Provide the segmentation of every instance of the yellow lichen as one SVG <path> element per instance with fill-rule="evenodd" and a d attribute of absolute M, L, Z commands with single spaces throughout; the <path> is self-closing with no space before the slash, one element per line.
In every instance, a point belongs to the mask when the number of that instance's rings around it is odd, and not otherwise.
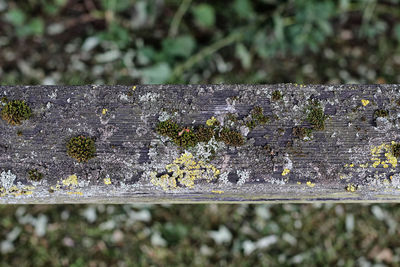
<path fill-rule="evenodd" d="M 82 197 L 83 193 L 81 192 L 66 192 L 70 195 L 81 195 Z"/>
<path fill-rule="evenodd" d="M 355 192 L 356 190 L 356 186 L 355 186 L 352 184 L 348 184 L 346 188 L 347 191 L 351 192 Z"/>
<path fill-rule="evenodd" d="M 107 178 L 104 178 L 104 184 L 109 185 L 111 184 L 111 180 L 108 176 Z"/>
<path fill-rule="evenodd" d="M 363 105 L 364 106 L 368 105 L 370 101 L 368 100 L 362 99 L 361 101 Z"/>
<path fill-rule="evenodd" d="M 74 173 L 74 175 L 70 175 L 67 179 L 63 180 L 62 179 L 62 184 L 66 186 L 77 186 L 78 184 L 77 177 Z"/>
<path fill-rule="evenodd" d="M 103 108 L 102 110 L 102 114 L 105 115 L 107 113 L 108 109 L 107 108 Z"/>
<path fill-rule="evenodd" d="M 12 195 L 16 197 L 19 196 L 28 195 L 32 195 L 33 193 L 33 191 L 32 190 L 36 188 L 33 186 L 24 186 L 21 188 L 18 187 L 14 185 L 7 190 L 3 187 L 0 188 L 0 197 L 10 195 Z M 27 191 L 28 190 L 30 191 Z"/>
<path fill-rule="evenodd" d="M 213 190 L 211 191 L 212 193 L 221 194 L 225 192 L 221 190 L 220 190 Z"/>
<path fill-rule="evenodd" d="M 282 171 L 282 176 L 283 176 L 287 175 L 290 171 L 290 169 L 287 169 L 287 168 Z"/>
<path fill-rule="evenodd" d="M 367 163 L 363 164 L 358 165 L 362 168 L 367 168 L 369 164 Z"/>
<path fill-rule="evenodd" d="M 213 126 L 217 121 L 217 120 L 214 116 L 212 117 L 206 121 L 206 124 L 209 126 Z"/>
<path fill-rule="evenodd" d="M 311 188 L 315 186 L 315 183 L 310 182 L 312 181 L 307 181 L 306 185 L 307 183 L 307 186 L 311 187 Z"/>
<path fill-rule="evenodd" d="M 133 92 L 134 91 L 135 91 L 137 87 L 138 86 L 134 86 L 131 88 Z"/>
<path fill-rule="evenodd" d="M 378 146 L 373 146 L 371 149 L 371 156 L 372 156 L 371 160 L 375 162 L 371 165 L 375 168 L 382 164 L 383 168 L 387 168 L 389 167 L 388 163 L 392 165 L 392 168 L 396 168 L 397 164 L 397 159 L 392 153 L 391 146 L 388 144 L 386 144 L 385 143 Z M 387 160 L 383 160 L 379 159 L 379 155 L 381 152 L 385 152 L 384 154 Z M 393 140 L 391 143 L 393 144 Z"/>
<path fill-rule="evenodd" d="M 165 166 L 168 173 L 158 177 L 156 172 L 151 172 L 150 175 L 151 179 L 150 182 L 157 186 L 161 186 L 165 190 L 177 188 L 177 181 L 182 185 L 189 188 L 193 188 L 195 181 L 205 177 L 208 182 L 216 178 L 220 173 L 220 172 L 217 168 L 210 164 L 207 164 L 203 161 L 194 161 L 192 153 L 186 152 L 178 158 L 174 160 L 174 162 Z"/>

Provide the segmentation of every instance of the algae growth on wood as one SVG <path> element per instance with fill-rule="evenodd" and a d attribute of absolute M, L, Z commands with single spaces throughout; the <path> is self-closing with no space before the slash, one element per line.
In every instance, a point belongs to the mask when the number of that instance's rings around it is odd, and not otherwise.
<path fill-rule="evenodd" d="M 75 86 L 1 86 L 2 112 L 0 143 L 0 203 L 123 203 L 146 202 L 156 203 L 221 202 L 237 202 L 400 201 L 400 175 L 397 164 L 400 148 L 400 85 L 314 85 L 278 84 L 274 85 L 199 85 Z M 76 138 L 80 143 L 71 145 Z M 11 107 L 11 103 L 24 103 Z M 29 108 L 29 116 L 19 116 L 25 114 Z"/>

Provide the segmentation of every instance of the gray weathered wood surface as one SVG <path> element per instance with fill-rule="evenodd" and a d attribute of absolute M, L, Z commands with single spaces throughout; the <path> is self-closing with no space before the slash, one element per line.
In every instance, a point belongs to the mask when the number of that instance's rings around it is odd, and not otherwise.
<path fill-rule="evenodd" d="M 25 100 L 33 110 L 33 117 L 18 126 L 12 126 L 1 120 L 0 125 L 0 189 L 0 203 L 117 203 L 140 202 L 164 203 L 239 202 L 308 202 L 323 201 L 356 202 L 372 201 L 379 202 L 400 201 L 400 176 L 397 162 L 389 148 L 392 143 L 400 140 L 399 122 L 400 112 L 400 85 L 313 85 L 279 84 L 275 85 L 148 85 L 126 86 L 0 86 L 0 95 L 8 98 Z M 228 124 L 226 117 L 228 113 L 237 114 L 239 121 L 228 126 L 242 132 L 246 137 L 245 145 L 240 147 L 227 147 L 222 142 L 202 143 L 197 148 L 188 148 L 185 155 L 197 163 L 208 158 L 207 151 L 213 146 L 217 155 L 209 162 L 202 175 L 193 176 L 195 186 L 189 187 L 179 184 L 174 188 L 164 188 L 151 182 L 151 174 L 159 177 L 166 172 L 166 166 L 181 158 L 185 151 L 154 131 L 158 122 L 169 117 L 183 125 L 192 126 L 205 123 L 213 116 L 222 123 Z M 293 137 L 292 128 L 296 126 L 308 126 L 306 111 L 309 99 L 318 99 L 327 117 L 324 130 L 314 131 L 310 140 Z M 96 137 L 97 156 L 86 163 L 78 163 L 66 154 L 66 143 L 68 139 L 79 134 Z M 254 106 L 261 106 L 270 121 L 251 130 L 240 124 L 244 122 Z M 37 169 L 44 174 L 43 180 L 37 183 L 27 180 L 28 169 Z M 381 108 L 389 110 L 389 117 L 374 120 L 374 111 Z M 284 97 L 280 100 L 271 102 L 271 93 L 279 89 Z M 216 179 L 208 181 L 205 174 L 212 169 Z M 267 144 L 271 150 L 264 149 Z"/>

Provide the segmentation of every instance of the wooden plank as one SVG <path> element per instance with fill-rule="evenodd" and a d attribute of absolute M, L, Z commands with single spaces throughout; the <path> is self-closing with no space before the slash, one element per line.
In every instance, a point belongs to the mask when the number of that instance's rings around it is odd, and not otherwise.
<path fill-rule="evenodd" d="M 127 86 L 1 86 L 0 93 L 9 100 L 25 100 L 31 108 L 33 116 L 19 125 L 11 125 L 2 119 L 0 123 L 0 203 L 118 203 L 141 202 L 161 203 L 244 202 L 400 202 L 400 176 L 393 147 L 400 140 L 399 123 L 400 85 L 313 85 L 279 84 L 274 85 L 149 85 Z M 179 138 L 188 137 L 201 125 L 211 128 L 214 136 L 209 142 L 197 142 L 195 147 L 180 148 L 170 137 L 160 135 L 156 130 L 160 122 L 169 119 L 179 125 Z M 79 135 L 95 138 L 96 157 L 84 164 L 68 156 L 66 145 L 70 139 Z M 226 145 L 219 131 L 224 128 L 242 133 L 245 142 L 242 146 Z M 37 169 L 44 177 L 40 182 L 30 181 L 28 171 Z M 264 117 L 255 113 L 261 109 Z M 323 124 L 315 116 L 324 119 Z"/>

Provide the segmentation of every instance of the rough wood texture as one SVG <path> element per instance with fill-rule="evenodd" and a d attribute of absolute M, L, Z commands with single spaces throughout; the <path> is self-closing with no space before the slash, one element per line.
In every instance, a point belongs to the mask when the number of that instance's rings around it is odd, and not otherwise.
<path fill-rule="evenodd" d="M 400 175 L 392 149 L 393 143 L 400 140 L 399 124 L 400 85 L 337 85 L 333 86 L 281 84 L 277 85 L 156 85 L 120 86 L 24 86 L 0 87 L 1 94 L 9 100 L 18 99 L 24 100 L 32 107 L 33 117 L 16 127 L 1 120 L 0 125 L 0 203 L 121 203 L 134 202 L 171 203 L 206 202 L 304 202 L 327 201 L 353 202 L 370 201 L 400 201 Z M 245 144 L 239 147 L 229 146 L 215 139 L 184 150 L 176 145 L 167 137 L 157 134 L 156 127 L 159 122 L 170 118 L 183 126 L 205 125 L 214 116 L 222 125 L 240 131 L 245 137 Z M 78 163 L 66 154 L 66 144 L 70 138 L 81 134 L 96 137 L 97 156 L 86 163 Z M 313 129 L 311 133 L 304 134 L 300 128 L 312 128 L 307 118 L 312 106 L 310 99 L 318 100 L 326 117 L 324 130 Z M 270 118 L 266 124 L 255 125 L 251 130 L 246 126 L 251 118 L 251 110 L 257 106 L 262 107 L 264 114 Z M 45 175 L 39 183 L 27 180 L 30 169 L 36 169 Z M 378 117 L 373 113 L 382 109 L 389 111 L 387 117 Z M 278 89 L 284 97 L 272 101 L 272 93 Z M 160 186 L 161 176 L 176 186 Z M 180 173 L 185 180 L 176 180 Z M 238 115 L 236 120 L 229 113 Z M 210 157 L 211 149 L 216 153 Z"/>

